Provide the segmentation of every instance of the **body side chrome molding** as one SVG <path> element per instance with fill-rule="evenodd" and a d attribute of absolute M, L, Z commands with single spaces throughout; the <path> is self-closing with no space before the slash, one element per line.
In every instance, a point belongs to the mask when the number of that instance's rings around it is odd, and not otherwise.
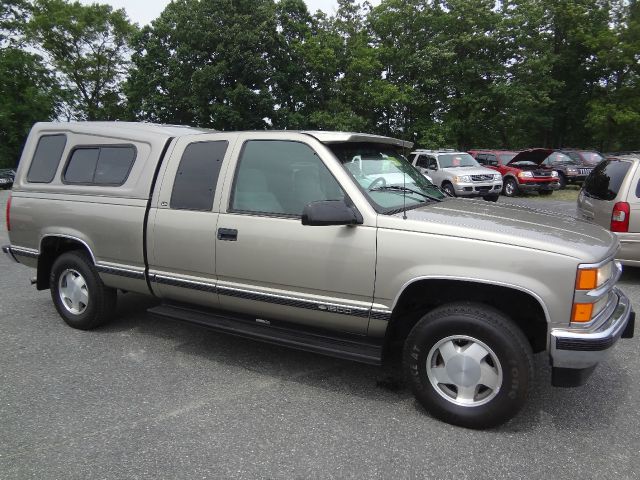
<path fill-rule="evenodd" d="M 11 246 L 7 246 L 8 250 L 15 256 L 22 256 L 32 258 L 38 258 L 39 254 L 38 250 L 24 247 L 18 247 L 9 245 Z"/>
<path fill-rule="evenodd" d="M 96 267 L 99 273 L 109 274 L 114 275 L 137 279 L 144 279 L 145 275 L 143 270 L 136 270 L 129 268 L 125 268 L 105 265 L 101 264 L 97 264 Z"/>
<path fill-rule="evenodd" d="M 241 288 L 216 285 L 210 283 L 179 278 L 164 274 L 150 272 L 149 277 L 151 282 L 185 288 L 211 292 L 230 297 L 275 304 L 316 311 L 366 318 L 372 318 L 387 321 L 391 318 L 391 312 L 383 310 L 337 303 L 303 299 L 291 296 L 260 292 Z"/>

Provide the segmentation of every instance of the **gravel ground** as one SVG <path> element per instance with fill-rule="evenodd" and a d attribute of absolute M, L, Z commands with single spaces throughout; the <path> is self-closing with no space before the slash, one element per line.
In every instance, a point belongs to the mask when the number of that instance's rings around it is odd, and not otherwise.
<path fill-rule="evenodd" d="M 447 425 L 428 416 L 402 384 L 389 381 L 385 370 L 217 334 L 198 327 L 154 319 L 144 312 L 153 303 L 144 297 L 130 294 L 120 297 L 117 320 L 96 332 L 81 332 L 66 327 L 53 308 L 48 291 L 38 292 L 28 284 L 34 272 L 1 256 L 0 263 L 0 479 L 205 478 L 476 478 L 604 479 L 637 478 L 640 471 L 640 417 L 637 406 L 640 395 L 640 358 L 636 339 L 621 341 L 584 387 L 563 390 L 550 387 L 550 372 L 545 355 L 536 356 L 538 378 L 525 410 L 508 424 L 490 431 L 472 431 Z M 640 299 L 640 270 L 626 269 L 621 284 L 636 305 Z M 534 206 L 549 209 L 571 207 L 538 199 Z M 8 193 L 0 191 L 0 206 L 3 212 Z M 7 244 L 6 231 L 0 230 L 0 244 Z"/>

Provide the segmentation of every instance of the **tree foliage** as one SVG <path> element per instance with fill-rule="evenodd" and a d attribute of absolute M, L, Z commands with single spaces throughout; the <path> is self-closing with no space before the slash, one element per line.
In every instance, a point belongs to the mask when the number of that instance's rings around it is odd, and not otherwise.
<path fill-rule="evenodd" d="M 128 45 L 136 29 L 128 20 L 124 10 L 113 10 L 109 5 L 93 4 L 85 7 L 77 1 L 72 3 L 62 0 L 34 0 L 32 14 L 27 26 L 27 30 L 32 40 L 46 55 L 66 92 L 67 116 L 91 120 L 107 120 L 122 117 L 124 113 L 124 97 L 121 93 L 121 84 L 128 69 Z"/>
<path fill-rule="evenodd" d="M 3 68 L 25 73 L 12 79 L 2 78 L 4 92 L 13 92 L 1 118 L 33 112 L 15 125 L 12 137 L 19 138 L 32 120 L 53 118 L 126 119 L 197 125 L 224 130 L 277 128 L 358 130 L 405 138 L 427 147 L 487 147 L 518 148 L 537 146 L 593 147 L 608 150 L 640 148 L 640 10 L 638 0 L 383 0 L 376 6 L 354 0 L 338 0 L 336 14 L 310 13 L 304 0 L 173 0 L 156 20 L 139 30 L 129 22 L 124 12 L 98 3 L 87 7 L 68 0 L 5 0 L 0 7 L 0 42 Z"/>

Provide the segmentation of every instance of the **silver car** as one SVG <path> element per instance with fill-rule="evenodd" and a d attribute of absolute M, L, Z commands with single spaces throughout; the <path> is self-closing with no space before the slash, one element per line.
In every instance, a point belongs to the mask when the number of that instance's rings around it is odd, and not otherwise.
<path fill-rule="evenodd" d="M 620 248 L 616 257 L 625 265 L 640 266 L 640 167 L 640 155 L 626 155 L 617 157 L 612 157 L 598 164 L 585 181 L 578 198 L 578 211 L 581 218 L 603 226 L 616 234 L 620 241 Z"/>
<path fill-rule="evenodd" d="M 482 197 L 486 200 L 497 201 L 503 186 L 502 176 L 494 170 L 482 166 L 468 153 L 451 150 L 417 150 L 411 153 L 411 163 L 419 169 L 424 175 L 428 175 L 435 185 L 440 187 L 451 196 L 470 197 Z"/>

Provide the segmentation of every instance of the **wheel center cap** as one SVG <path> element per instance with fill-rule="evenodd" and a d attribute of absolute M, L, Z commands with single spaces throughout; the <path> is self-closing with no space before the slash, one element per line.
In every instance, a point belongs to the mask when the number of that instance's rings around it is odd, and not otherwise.
<path fill-rule="evenodd" d="M 480 364 L 476 360 L 464 355 L 455 355 L 446 363 L 446 370 L 449 376 L 456 385 L 466 387 L 470 387 L 478 384 L 481 374 Z"/>

